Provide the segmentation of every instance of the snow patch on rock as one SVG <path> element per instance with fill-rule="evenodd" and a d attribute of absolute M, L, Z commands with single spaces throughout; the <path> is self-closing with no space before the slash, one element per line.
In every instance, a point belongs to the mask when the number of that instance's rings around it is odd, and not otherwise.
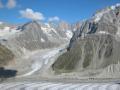
<path fill-rule="evenodd" d="M 102 34 L 110 34 L 108 32 L 104 31 L 100 31 L 97 33 Z"/>
<path fill-rule="evenodd" d="M 115 8 L 120 6 L 120 3 L 116 3 L 118 4 L 111 6 L 111 9 L 114 10 L 115 10 Z"/>
<path fill-rule="evenodd" d="M 53 31 L 54 33 L 58 34 L 54 28 L 50 27 L 51 26 L 47 24 L 46 26 L 42 26 L 41 29 L 41 31 L 42 29 L 44 33 L 49 36 L 53 36 L 49 33 Z"/>
<path fill-rule="evenodd" d="M 96 14 L 95 13 L 94 20 L 96 22 L 97 22 L 101 19 L 103 15 L 107 13 L 111 10 L 115 10 L 116 7 L 120 7 L 120 3 L 119 3 L 115 5 L 114 5 L 109 8 L 107 8 L 101 11 Z"/>
<path fill-rule="evenodd" d="M 68 31 L 67 29 L 66 34 L 69 39 L 72 38 L 73 34 L 69 29 Z"/>
<path fill-rule="evenodd" d="M 46 41 L 42 38 L 41 37 L 41 42 L 45 42 Z"/>
<path fill-rule="evenodd" d="M 95 17 L 94 21 L 97 22 L 102 18 L 102 16 L 110 11 L 110 9 L 105 9 L 107 10 L 104 10 L 100 12 L 98 12 L 95 16 Z"/>

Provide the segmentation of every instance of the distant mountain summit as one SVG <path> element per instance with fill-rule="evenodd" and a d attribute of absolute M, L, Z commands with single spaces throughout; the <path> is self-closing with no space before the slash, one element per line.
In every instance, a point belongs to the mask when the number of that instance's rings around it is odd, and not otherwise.
<path fill-rule="evenodd" d="M 6 42 L 2 42 L 4 45 L 13 50 L 14 53 L 17 54 L 23 52 L 25 53 L 27 51 L 32 51 L 42 49 L 48 48 L 52 48 L 63 44 L 68 43 L 73 34 L 72 31 L 72 27 L 71 29 L 69 24 L 68 26 L 66 22 L 66 26 L 64 26 L 65 22 L 62 27 L 62 24 L 61 26 L 59 25 L 60 23 L 55 26 L 53 25 L 55 24 L 48 23 L 44 23 L 37 21 L 32 21 L 27 23 L 26 23 L 23 25 L 18 26 L 16 29 L 17 33 L 14 33 L 13 35 L 6 39 Z"/>
<path fill-rule="evenodd" d="M 12 35 L 18 32 L 20 32 L 15 29 L 17 29 L 17 25 L 15 25 L 3 22 L 0 21 L 0 40 L 4 38 L 7 38 Z"/>
<path fill-rule="evenodd" d="M 75 31 L 73 36 L 70 41 L 69 45 L 67 49 L 68 51 L 63 54 L 60 56 L 58 58 L 52 66 L 53 71 L 54 71 L 57 73 L 66 73 L 71 72 L 71 74 L 64 74 L 67 76 L 73 75 L 73 74 L 80 78 L 91 78 L 89 77 L 96 78 L 120 78 L 120 47 L 119 49 L 120 45 L 120 4 L 116 4 L 116 5 L 109 7 L 106 8 L 97 12 L 92 18 L 83 22 L 80 28 L 79 28 Z"/>

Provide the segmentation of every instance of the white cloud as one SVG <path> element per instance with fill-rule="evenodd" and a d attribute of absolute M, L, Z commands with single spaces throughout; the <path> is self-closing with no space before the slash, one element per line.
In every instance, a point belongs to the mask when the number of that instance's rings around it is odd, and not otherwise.
<path fill-rule="evenodd" d="M 0 0 L 0 8 L 3 8 L 4 7 L 2 1 Z"/>
<path fill-rule="evenodd" d="M 61 19 L 59 17 L 55 16 L 56 17 L 51 17 L 47 20 L 50 21 L 59 21 Z"/>
<path fill-rule="evenodd" d="M 25 18 L 33 20 L 44 20 L 45 18 L 42 13 L 38 12 L 35 12 L 31 9 L 27 8 L 26 10 L 21 10 L 20 13 L 23 18 Z"/>
<path fill-rule="evenodd" d="M 6 7 L 8 8 L 12 8 L 16 7 L 16 0 L 8 0 Z"/>

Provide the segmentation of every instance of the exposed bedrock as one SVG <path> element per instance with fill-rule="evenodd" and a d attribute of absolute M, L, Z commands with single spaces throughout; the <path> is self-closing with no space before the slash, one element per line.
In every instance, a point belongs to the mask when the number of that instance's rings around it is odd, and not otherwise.
<path fill-rule="evenodd" d="M 71 50 L 65 53 L 58 58 L 56 62 L 52 65 L 54 71 L 55 70 L 57 72 L 67 72 L 75 70 L 79 71 L 81 70 L 90 69 L 94 70 L 92 69 L 100 69 L 105 68 L 111 64 L 115 64 L 119 63 L 120 59 L 119 61 L 120 55 L 119 56 L 120 51 L 120 47 L 119 49 L 120 43 L 120 42 L 116 41 L 115 38 L 109 35 L 90 35 L 88 36 L 83 39 L 78 39 L 75 43 L 73 47 L 72 46 Z"/>

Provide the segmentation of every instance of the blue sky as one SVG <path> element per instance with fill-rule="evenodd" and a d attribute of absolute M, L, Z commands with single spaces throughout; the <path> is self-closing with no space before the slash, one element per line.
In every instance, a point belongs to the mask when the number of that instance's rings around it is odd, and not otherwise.
<path fill-rule="evenodd" d="M 71 23 L 85 19 L 86 19 L 92 16 L 96 11 L 97 10 L 113 5 L 117 3 L 120 3 L 120 0 L 0 0 L 0 21 L 4 21 L 8 22 L 17 23 L 28 22 L 26 21 L 31 20 L 30 15 L 27 19 L 26 13 L 32 12 L 33 18 L 31 19 L 38 19 L 34 17 L 38 17 L 40 21 L 57 20 L 64 20 Z M 36 14 L 37 12 L 37 16 L 35 16 Z"/>

